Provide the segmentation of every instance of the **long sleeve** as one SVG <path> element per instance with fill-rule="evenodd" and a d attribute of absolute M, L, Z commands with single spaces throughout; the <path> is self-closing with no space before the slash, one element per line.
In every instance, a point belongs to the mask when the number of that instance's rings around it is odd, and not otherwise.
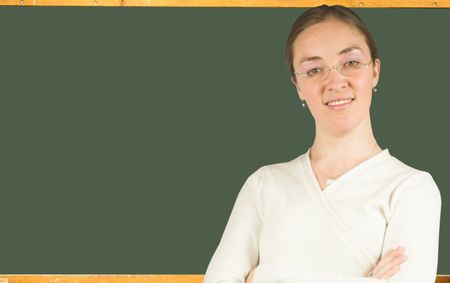
<path fill-rule="evenodd" d="M 364 277 L 350 276 L 339 274 L 325 273 L 321 273 L 308 270 L 304 270 L 298 267 L 291 267 L 285 264 L 282 265 L 268 264 L 258 266 L 255 271 L 252 283 L 404 283 L 404 281 L 399 281 L 392 279 L 387 280 Z"/>
<path fill-rule="evenodd" d="M 259 178 L 256 172 L 249 176 L 242 187 L 238 195 L 219 244 L 208 266 L 204 279 L 204 283 L 244 283 L 247 275 L 258 264 L 258 250 L 259 236 L 262 223 L 262 216 L 260 207 L 258 186 Z"/>
<path fill-rule="evenodd" d="M 399 271 L 390 278 L 386 280 L 337 274 L 320 273 L 302 269 L 296 266 L 267 264 L 258 266 L 255 272 L 253 283 L 355 283 L 434 283 L 436 278 L 438 254 L 439 226 L 440 220 L 441 200 L 440 193 L 431 175 L 425 172 L 421 172 L 406 180 L 395 190 L 390 200 L 391 212 L 385 235 L 383 247 L 383 256 L 389 249 L 402 245 L 405 249 L 405 254 L 409 257 L 401 266 Z"/>
<path fill-rule="evenodd" d="M 441 198 L 439 190 L 430 174 L 426 172 L 421 172 L 409 178 L 399 186 L 393 194 L 391 201 L 392 212 L 389 219 L 383 247 L 383 254 L 391 248 L 394 248 L 400 245 L 405 247 L 405 253 L 409 258 L 401 265 L 400 270 L 392 277 L 402 282 L 415 283 L 434 283 L 437 271 L 439 234 L 441 203 Z"/>

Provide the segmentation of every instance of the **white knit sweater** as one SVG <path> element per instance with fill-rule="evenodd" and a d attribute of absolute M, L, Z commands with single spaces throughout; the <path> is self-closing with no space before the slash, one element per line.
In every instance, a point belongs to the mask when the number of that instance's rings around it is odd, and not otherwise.
<path fill-rule="evenodd" d="M 437 269 L 441 198 L 439 190 L 430 174 L 410 167 L 391 155 L 388 148 L 343 174 L 323 190 L 319 186 L 311 167 L 308 152 L 288 162 L 262 166 L 248 177 L 239 193 L 220 242 L 207 268 L 203 283 L 243 283 L 249 272 L 256 267 L 253 283 L 396 283 L 434 283 Z M 367 274 L 373 269 L 378 261 L 389 249 L 403 246 L 408 257 L 394 276 L 387 280 L 368 278 Z"/>

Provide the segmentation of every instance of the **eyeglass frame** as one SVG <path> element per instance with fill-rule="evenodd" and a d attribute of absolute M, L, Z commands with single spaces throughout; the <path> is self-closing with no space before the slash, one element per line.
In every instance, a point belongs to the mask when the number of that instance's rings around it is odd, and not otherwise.
<path fill-rule="evenodd" d="M 344 76 L 346 76 L 342 74 L 341 71 L 342 66 L 351 61 L 346 61 L 348 62 L 338 64 L 334 66 L 330 67 L 327 66 L 323 71 L 328 71 L 328 75 L 322 79 L 321 79 L 317 81 L 322 81 L 326 80 L 329 76 L 331 72 L 332 69 L 336 69 L 340 75 Z M 304 78 L 308 76 L 307 73 L 308 72 L 303 73 L 299 73 L 295 71 L 293 71 L 293 74 L 296 75 L 300 76 L 300 78 Z M 367 63 L 360 65 L 363 67 L 360 69 L 365 68 L 373 63 L 373 59 Z M 353 61 L 355 60 L 350 60 Z"/>

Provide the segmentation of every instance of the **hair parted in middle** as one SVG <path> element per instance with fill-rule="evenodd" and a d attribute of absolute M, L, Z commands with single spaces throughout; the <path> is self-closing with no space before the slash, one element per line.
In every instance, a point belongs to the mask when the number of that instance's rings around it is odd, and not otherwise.
<path fill-rule="evenodd" d="M 327 5 L 322 5 L 308 10 L 299 16 L 293 24 L 287 40 L 285 51 L 285 60 L 293 80 L 295 80 L 293 60 L 293 46 L 294 42 L 300 33 L 310 26 L 323 22 L 329 19 L 334 19 L 342 21 L 357 29 L 364 37 L 370 51 L 372 60 L 373 62 L 378 56 L 378 52 L 373 38 L 368 29 L 359 16 L 355 12 L 348 8 L 340 5 L 329 6 Z"/>

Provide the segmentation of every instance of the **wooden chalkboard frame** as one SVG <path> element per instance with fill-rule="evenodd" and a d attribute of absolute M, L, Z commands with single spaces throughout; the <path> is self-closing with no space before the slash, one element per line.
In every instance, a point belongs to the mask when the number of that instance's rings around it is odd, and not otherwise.
<path fill-rule="evenodd" d="M 0 6 L 89 6 L 134 7 L 234 7 L 289 8 L 313 7 L 323 4 L 337 4 L 355 8 L 450 8 L 450 0 L 431 1 L 415 0 L 400 0 L 396 1 L 386 0 L 361 0 L 357 1 L 345 0 L 334 1 L 300 0 L 189 0 L 0 0 Z M 19 275 L 0 275 L 0 277 L 7 278 L 9 283 L 14 283 L 29 282 L 33 283 L 48 282 L 76 282 L 80 283 L 103 282 L 163 283 L 168 282 L 177 283 L 200 283 L 203 279 L 203 275 L 199 274 L 193 275 Z M 436 279 L 436 283 L 441 283 L 450 282 L 450 275 L 438 275 Z"/>
<path fill-rule="evenodd" d="M 161 274 L 159 275 L 0 275 L 0 280 L 4 277 L 6 283 L 45 283 L 49 282 L 68 283 L 202 283 L 204 275 L 200 274 L 178 275 Z M 450 283 L 450 275 L 437 275 L 435 283 Z"/>
<path fill-rule="evenodd" d="M 213 0 L 122 0 L 0 0 L 0 5 L 19 6 L 114 6 L 137 7 L 268 7 L 277 8 L 300 7 L 312 7 L 324 4 L 332 5 L 337 4 L 355 8 L 450 8 L 450 0 L 431 0 L 427 1 L 421 0 L 399 0 L 395 1 L 387 0 L 360 0 L 356 1 L 348 0 L 341 0 L 333 1 L 327 0 L 323 1 L 313 0 Z"/>

